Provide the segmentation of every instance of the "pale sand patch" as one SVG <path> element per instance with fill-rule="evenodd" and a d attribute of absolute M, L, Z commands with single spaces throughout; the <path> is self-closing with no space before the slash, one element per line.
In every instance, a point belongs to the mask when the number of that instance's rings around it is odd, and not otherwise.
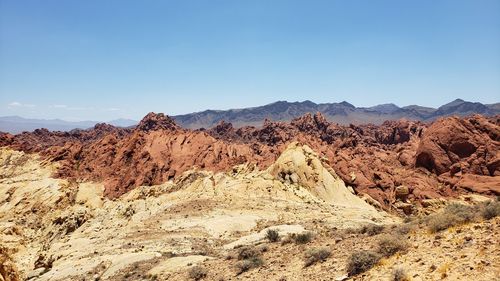
<path fill-rule="evenodd" d="M 78 189 L 75 200 L 77 204 L 82 204 L 90 208 L 99 208 L 103 206 L 103 197 L 104 187 L 102 184 L 86 183 L 80 183 Z"/>
<path fill-rule="evenodd" d="M 296 233 L 302 233 L 306 231 L 303 226 L 299 225 L 278 225 L 276 226 L 268 227 L 257 233 L 252 234 L 244 236 L 233 242 L 225 245 L 224 244 L 223 248 L 228 250 L 233 249 L 240 246 L 247 245 L 258 244 L 256 243 L 262 242 L 266 240 L 266 234 L 269 229 L 276 230 L 282 238 L 283 237 L 289 234 Z"/>
<path fill-rule="evenodd" d="M 216 238 L 228 237 L 235 232 L 240 232 L 249 231 L 257 226 L 257 220 L 270 219 L 269 216 L 264 216 L 256 214 L 247 214 L 243 213 L 239 214 L 235 213 L 221 214 L 214 213 L 207 216 L 163 221 L 162 224 L 163 229 L 172 231 L 175 230 L 183 230 L 191 228 L 204 228 L 207 233 Z"/>

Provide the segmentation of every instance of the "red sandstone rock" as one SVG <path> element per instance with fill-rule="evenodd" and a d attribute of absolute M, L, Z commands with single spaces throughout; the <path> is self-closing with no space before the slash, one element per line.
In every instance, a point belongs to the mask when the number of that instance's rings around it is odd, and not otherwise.
<path fill-rule="evenodd" d="M 368 194 L 388 208 L 396 201 L 396 189 L 400 186 L 408 187 L 408 200 L 419 200 L 453 195 L 460 191 L 498 194 L 499 178 L 499 117 L 488 119 L 478 116 L 462 119 L 452 117 L 439 120 L 429 126 L 422 123 L 403 120 L 386 122 L 381 125 L 340 126 L 329 122 L 320 114 L 307 114 L 288 123 L 265 120 L 262 128 L 246 127 L 236 129 L 229 123 L 222 122 L 208 130 L 185 130 L 176 125 L 172 119 L 162 114 L 149 113 L 135 129 L 122 129 L 100 123 L 90 130 L 75 130 L 67 133 L 42 130 L 13 136 L 6 134 L 0 135 L 0 144 L 28 152 L 38 152 L 61 164 L 56 176 L 104 182 L 106 196 L 117 197 L 136 186 L 159 184 L 171 179 L 177 179 L 185 171 L 195 168 L 216 171 L 224 171 L 237 164 L 248 162 L 257 164 L 262 169 L 273 163 L 290 141 L 298 141 L 311 147 L 328 162 L 345 182 L 355 188 L 356 192 Z"/>

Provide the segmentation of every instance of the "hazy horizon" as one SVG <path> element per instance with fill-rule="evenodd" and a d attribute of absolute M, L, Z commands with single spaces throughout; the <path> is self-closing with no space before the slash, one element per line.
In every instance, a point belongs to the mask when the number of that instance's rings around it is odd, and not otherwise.
<path fill-rule="evenodd" d="M 28 117 L 20 115 L 0 115 L 0 117 L 19 117 L 27 119 L 50 120 L 57 120 L 73 122 L 100 122 L 117 121 L 122 119 L 132 121 L 139 121 L 151 111 L 146 112 L 138 118 L 127 118 L 118 116 L 118 117 L 111 119 L 104 120 L 102 119 L 80 119 L 74 120 L 68 119 L 56 117 L 57 118 L 46 118 Z M 178 114 L 170 114 L 167 112 L 161 111 L 157 111 L 154 113 L 163 113 L 170 116 L 175 116 L 196 113 L 208 110 L 222 111 L 233 110 L 237 110 L 241 109 L 257 107 L 269 105 L 280 101 L 276 101 L 272 103 L 249 107 L 229 108 L 225 109 L 209 108 L 201 111 L 197 111 L 189 112 Z M 339 101 L 330 103 L 336 103 L 347 102 L 359 108 L 364 107 L 366 108 L 385 104 L 376 104 L 369 106 L 358 106 L 347 101 Z M 394 103 L 384 103 L 387 104 L 393 104 L 401 108 L 407 106 L 411 106 L 413 105 L 424 106 L 417 104 L 399 105 Z M 303 100 L 301 101 L 285 101 L 290 103 L 310 101 L 311 100 Z M 495 102 L 493 103 L 482 103 L 487 105 L 490 104 L 495 104 L 499 102 Z M 311 102 L 318 104 L 326 104 L 324 103 L 318 103 L 312 100 Z M 469 102 L 477 102 L 479 101 L 463 100 Z M 454 100 L 461 99 L 462 98 L 457 98 Z M 447 103 L 454 101 L 453 99 Z M 439 107 L 431 107 L 436 109 Z M 445 105 L 446 103 L 441 105 Z"/>
<path fill-rule="evenodd" d="M 30 118 L 107 121 L 119 118 L 138 119 L 152 111 L 175 115 L 201 111 L 208 109 L 222 110 L 260 106 L 280 100 L 325 103 L 346 101 L 360 108 L 389 103 L 404 106 L 414 104 L 436 108 L 457 98 L 486 104 L 497 103 L 500 99 L 500 1 L 494 1 L 349 1 L 211 1 L 207 2 L 177 1 L 87 1 L 81 2 L 0 0 L 0 116 L 19 116 Z"/>

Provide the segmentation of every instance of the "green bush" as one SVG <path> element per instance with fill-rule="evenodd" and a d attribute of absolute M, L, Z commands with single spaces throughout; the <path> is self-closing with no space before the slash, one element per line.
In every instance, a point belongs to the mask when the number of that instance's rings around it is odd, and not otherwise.
<path fill-rule="evenodd" d="M 380 259 L 380 255 L 371 251 L 359 251 L 351 254 L 348 261 L 347 266 L 347 271 L 349 276 L 353 276 L 364 272 L 370 269 L 376 265 Z"/>
<path fill-rule="evenodd" d="M 305 259 L 305 267 L 307 267 L 311 265 L 320 261 L 325 261 L 331 254 L 331 253 L 330 249 L 325 247 L 326 248 L 320 248 L 310 249 L 306 251 L 304 259 Z"/>

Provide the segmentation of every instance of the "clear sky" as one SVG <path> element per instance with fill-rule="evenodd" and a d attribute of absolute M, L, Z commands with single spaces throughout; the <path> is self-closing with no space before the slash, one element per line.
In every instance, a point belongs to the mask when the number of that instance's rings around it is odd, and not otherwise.
<path fill-rule="evenodd" d="M 209 109 L 225 109 L 263 105 L 277 100 L 327 102 L 347 101 L 357 106 L 367 106 L 391 102 L 401 106 L 412 104 L 438 106 L 457 98 L 488 103 L 500 102 L 500 0 L 363 0 L 324 1 L 236 0 L 120 1 L 102 0 L 69 1 L 59 0 L 0 0 L 0 116 L 15 115 L 38 118 L 60 118 L 70 120 L 109 120 L 121 117 L 139 119 L 149 111 L 164 112 L 171 115 Z"/>

